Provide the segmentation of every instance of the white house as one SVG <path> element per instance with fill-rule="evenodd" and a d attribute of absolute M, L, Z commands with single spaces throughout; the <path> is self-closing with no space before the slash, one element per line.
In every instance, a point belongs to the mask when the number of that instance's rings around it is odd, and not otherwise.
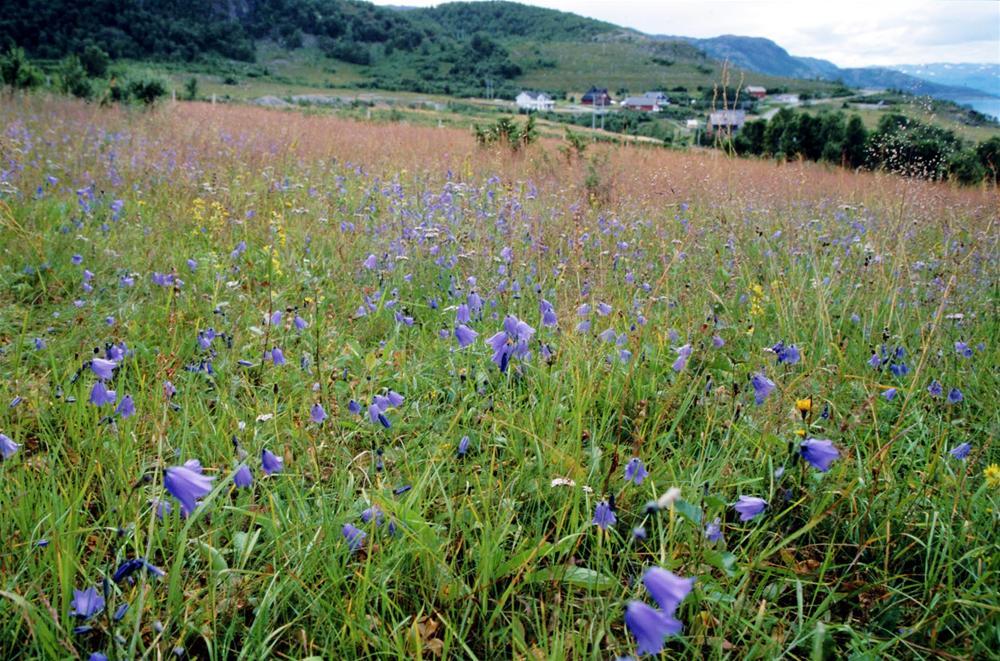
<path fill-rule="evenodd" d="M 746 113 L 742 110 L 728 110 L 728 109 L 710 113 L 707 128 L 710 132 L 715 132 L 720 130 L 734 133 L 739 131 L 743 126 L 746 120 Z"/>
<path fill-rule="evenodd" d="M 519 109 L 532 111 L 543 110 L 552 110 L 554 107 L 554 102 L 552 98 L 543 92 L 523 91 L 516 96 L 515 100 L 516 104 Z"/>
<path fill-rule="evenodd" d="M 800 105 L 800 98 L 799 94 L 787 93 L 772 96 L 771 100 L 777 103 L 795 106 Z"/>
<path fill-rule="evenodd" d="M 657 104 L 662 108 L 670 105 L 669 99 L 664 92 L 660 91 L 648 91 L 643 94 L 644 97 L 649 98 L 655 100 Z"/>

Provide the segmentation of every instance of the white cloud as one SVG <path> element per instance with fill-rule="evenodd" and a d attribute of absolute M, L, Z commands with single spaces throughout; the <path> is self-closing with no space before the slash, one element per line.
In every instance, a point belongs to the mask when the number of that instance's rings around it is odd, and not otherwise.
<path fill-rule="evenodd" d="M 731 34 L 765 37 L 773 40 L 793 54 L 828 59 L 841 66 L 855 66 L 939 62 L 1000 62 L 1000 3 L 995 0 L 792 0 L 621 0 L 615 3 L 604 0 L 523 0 L 527 4 L 568 11 L 638 29 L 648 33 L 704 37 Z M 376 0 L 376 4 L 403 4 L 425 6 L 441 4 L 432 0 Z"/>

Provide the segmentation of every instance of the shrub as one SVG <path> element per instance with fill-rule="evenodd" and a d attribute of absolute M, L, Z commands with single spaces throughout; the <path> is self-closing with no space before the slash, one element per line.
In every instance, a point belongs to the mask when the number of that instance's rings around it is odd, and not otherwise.
<path fill-rule="evenodd" d="M 976 154 L 980 163 L 983 167 L 987 177 L 995 184 L 1000 180 L 1000 137 L 995 136 L 977 145 Z"/>
<path fill-rule="evenodd" d="M 914 176 L 932 179 L 940 179 L 947 175 L 951 158 L 960 148 L 960 142 L 953 132 L 914 120 L 901 114 L 892 113 L 882 117 L 876 131 L 870 135 L 868 143 L 868 155 L 869 166 L 908 176 Z"/>
<path fill-rule="evenodd" d="M 89 99 L 93 92 L 90 80 L 80 58 L 72 54 L 62 60 L 58 69 L 59 83 L 59 89 L 62 93 L 71 95 L 80 98 Z"/>
<path fill-rule="evenodd" d="M 559 148 L 569 162 L 575 158 L 582 158 L 587 146 L 586 138 L 583 134 L 572 131 L 568 126 L 565 130 L 565 137 L 566 143 Z"/>
<path fill-rule="evenodd" d="M 148 74 L 138 77 L 129 77 L 113 78 L 110 82 L 107 95 L 102 102 L 128 103 L 137 102 L 149 106 L 167 94 L 167 85 L 162 79 Z"/>
<path fill-rule="evenodd" d="M 147 105 L 151 105 L 158 99 L 167 94 L 167 88 L 166 84 L 162 79 L 151 76 L 142 76 L 144 77 L 132 79 L 128 83 L 128 88 L 129 96 L 137 101 Z"/>
<path fill-rule="evenodd" d="M 977 184 L 983 181 L 987 174 L 986 169 L 980 161 L 975 151 L 970 149 L 959 151 L 953 154 L 949 161 L 948 168 L 950 179 L 959 183 L 969 185 Z"/>
<path fill-rule="evenodd" d="M 511 118 L 503 117 L 499 119 L 492 125 L 483 127 L 474 123 L 473 130 L 477 143 L 483 146 L 498 144 L 504 144 L 514 151 L 533 143 L 537 140 L 538 135 L 534 115 L 529 115 L 527 120 L 523 126 L 518 126 Z"/>
<path fill-rule="evenodd" d="M 5 56 L 0 57 L 0 75 L 4 84 L 17 89 L 29 89 L 41 85 L 44 80 L 41 70 L 29 61 L 23 49 L 12 46 Z"/>
<path fill-rule="evenodd" d="M 89 76 L 97 78 L 102 78 L 107 74 L 110 62 L 109 55 L 97 45 L 92 42 L 87 42 L 79 59 L 83 67 Z"/>

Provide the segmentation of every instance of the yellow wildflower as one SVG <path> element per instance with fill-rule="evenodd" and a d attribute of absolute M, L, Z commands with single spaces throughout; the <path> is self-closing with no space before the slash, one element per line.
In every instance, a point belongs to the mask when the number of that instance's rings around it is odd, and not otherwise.
<path fill-rule="evenodd" d="M 760 284 L 755 283 L 750 286 L 750 291 L 751 295 L 750 300 L 750 313 L 752 317 L 759 316 L 763 311 L 762 303 L 766 298 L 764 290 Z"/>
<path fill-rule="evenodd" d="M 983 474 L 988 487 L 995 489 L 1000 488 L 1000 465 L 993 463 L 984 468 Z"/>

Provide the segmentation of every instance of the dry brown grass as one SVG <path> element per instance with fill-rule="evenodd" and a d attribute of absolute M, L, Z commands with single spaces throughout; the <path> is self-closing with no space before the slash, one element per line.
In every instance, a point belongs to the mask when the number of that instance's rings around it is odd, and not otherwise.
<path fill-rule="evenodd" d="M 245 106 L 199 103 L 168 103 L 152 112 L 106 108 L 53 97 L 2 98 L 0 117 L 16 118 L 18 107 L 28 103 L 32 112 L 57 118 L 65 131 L 93 130 L 118 131 L 125 125 L 131 132 L 131 153 L 167 147 L 175 152 L 177 162 L 223 169 L 232 158 L 253 169 L 276 168 L 288 162 L 319 163 L 335 160 L 359 165 L 369 172 L 387 178 L 399 177 L 434 180 L 449 176 L 458 181 L 497 176 L 512 185 L 529 181 L 544 193 L 595 203 L 607 212 L 634 207 L 650 212 L 684 202 L 713 205 L 732 213 L 734 209 L 779 210 L 819 201 L 840 205 L 864 205 L 902 221 L 934 217 L 995 217 L 1000 201 L 996 188 L 970 188 L 867 172 L 855 172 L 812 162 L 779 163 L 769 160 L 736 159 L 714 150 L 679 151 L 634 145 L 591 144 L 582 158 L 567 156 L 558 140 L 545 139 L 520 154 L 502 148 L 479 148 L 470 133 L 456 129 L 356 121 L 331 116 Z M 590 169 L 595 174 L 600 200 L 588 199 L 595 189 L 584 186 Z"/>

